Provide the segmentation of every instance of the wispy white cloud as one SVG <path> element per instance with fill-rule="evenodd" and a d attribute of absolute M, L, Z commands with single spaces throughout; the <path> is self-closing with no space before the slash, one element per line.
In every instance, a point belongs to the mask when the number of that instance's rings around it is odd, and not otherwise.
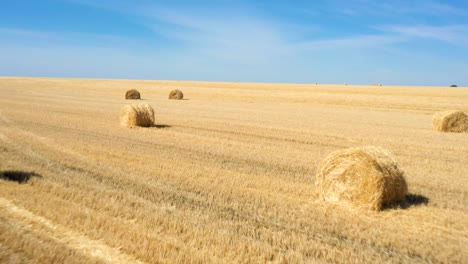
<path fill-rule="evenodd" d="M 100 34 L 80 32 L 74 32 L 35 30 L 21 28 L 5 27 L 0 27 L 0 34 L 2 37 L 4 43 L 10 42 L 21 43 L 28 43 L 30 46 L 62 44 L 72 46 L 81 46 L 79 47 L 88 46 L 94 47 L 111 46 L 115 47 L 124 46 L 128 46 L 137 43 L 141 40 L 127 38 L 122 36 L 107 34 Z"/>
<path fill-rule="evenodd" d="M 393 44 L 407 41 L 406 37 L 393 34 L 386 35 L 382 34 L 378 35 L 360 35 L 348 37 L 329 39 L 323 39 L 307 41 L 299 44 L 295 46 L 302 49 L 336 49 L 357 48 L 384 47 Z"/>
<path fill-rule="evenodd" d="M 104 0 L 93 1 L 85 0 L 66 0 L 74 3 L 99 8 L 111 10 L 122 13 L 132 18 L 142 26 L 151 30 L 157 35 L 171 42 L 181 50 L 192 52 L 194 56 L 205 56 L 212 59 L 223 60 L 233 63 L 247 64 L 266 63 L 274 57 L 288 52 L 287 44 L 288 38 L 288 29 L 297 32 L 304 32 L 314 30 L 312 26 L 304 27 L 294 24 L 278 23 L 261 16 L 257 13 L 252 13 L 251 8 L 247 6 L 226 6 L 213 4 L 208 8 L 201 8 L 196 5 L 176 5 L 172 3 L 164 5 L 147 1 L 129 6 L 124 2 L 117 1 L 116 3 Z"/>
<path fill-rule="evenodd" d="M 119 8 L 120 12 L 124 12 L 140 18 L 140 23 L 164 38 L 175 41 L 185 49 L 191 50 L 204 55 L 217 57 L 236 62 L 253 63 L 267 63 L 272 57 L 285 56 L 293 56 L 305 50 L 320 49 L 387 46 L 392 44 L 406 41 L 408 38 L 402 34 L 395 34 L 389 30 L 388 34 L 362 34 L 345 37 L 324 38 L 320 36 L 320 30 L 327 30 L 318 25 L 308 25 L 307 27 L 283 21 L 274 20 L 257 12 L 252 13 L 254 9 L 248 7 L 228 9 L 214 5 L 208 9 L 204 8 L 163 5 L 151 3 L 122 8 L 120 0 L 117 5 L 107 0 L 92 1 L 88 0 L 67 0 L 96 7 L 114 9 Z M 356 0 L 350 1 L 364 5 L 364 9 L 370 9 L 380 6 L 380 2 L 372 1 Z M 319 14 L 313 9 L 303 8 L 307 14 L 315 15 Z M 357 14 L 356 10 L 351 9 L 341 9 L 351 14 Z"/>
<path fill-rule="evenodd" d="M 48 32 L 33 30 L 22 29 L 18 28 L 14 28 L 0 27 L 0 33 L 2 36 L 9 37 L 13 36 L 20 37 L 24 37 L 42 39 L 49 39 L 52 37 L 57 37 L 49 32 Z"/>
<path fill-rule="evenodd" d="M 361 15 L 368 15 L 382 17 L 399 17 L 411 15 L 428 15 L 435 16 L 458 15 L 464 15 L 468 14 L 468 10 L 449 3 L 427 0 L 414 0 L 410 1 L 402 0 L 389 1 L 363 0 L 352 0 L 350 1 L 346 1 L 346 4 L 340 1 L 340 5 L 336 7 L 336 11 L 339 13 L 352 16 Z"/>
<path fill-rule="evenodd" d="M 468 45 L 468 25 L 460 25 L 438 26 L 416 25 L 389 25 L 385 26 L 377 27 L 384 31 L 401 35 L 413 38 L 423 38 L 432 39 L 449 43 L 459 45 Z"/>
<path fill-rule="evenodd" d="M 249 63 L 263 63 L 267 61 L 272 57 L 288 51 L 287 46 L 288 46 L 286 34 L 276 25 L 270 21 L 240 14 L 231 13 L 228 17 L 222 17 L 213 13 L 198 13 L 188 12 L 184 10 L 154 9 L 148 12 L 150 17 L 154 19 L 148 26 L 152 28 L 156 33 L 180 42 L 188 49 L 196 50 L 204 55 L 208 55 L 233 61 Z"/>

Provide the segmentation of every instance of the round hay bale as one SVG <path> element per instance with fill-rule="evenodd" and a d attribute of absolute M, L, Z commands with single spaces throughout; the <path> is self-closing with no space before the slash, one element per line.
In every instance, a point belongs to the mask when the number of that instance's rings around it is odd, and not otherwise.
<path fill-rule="evenodd" d="M 154 126 L 154 110 L 150 105 L 146 104 L 140 104 L 138 105 L 126 105 L 121 108 L 120 113 L 120 124 L 125 127 L 133 127 L 138 126 L 145 127 Z"/>
<path fill-rule="evenodd" d="M 130 89 L 132 90 L 128 90 L 125 95 L 125 99 L 141 99 L 140 94 L 136 89 Z"/>
<path fill-rule="evenodd" d="M 442 132 L 454 132 L 458 133 L 463 132 L 468 132 L 468 116 L 464 112 L 460 111 L 445 111 L 436 113 L 433 117 L 433 126 L 434 130 Z"/>
<path fill-rule="evenodd" d="M 172 99 L 179 100 L 183 99 L 183 94 L 180 90 L 176 89 L 177 90 L 172 90 L 169 94 L 169 99 Z"/>
<path fill-rule="evenodd" d="M 375 210 L 381 210 L 383 206 L 404 199 L 407 192 L 407 184 L 405 180 L 404 175 L 388 151 L 382 148 L 373 146 L 366 146 L 368 147 L 344 149 L 332 153 L 326 157 L 318 171 L 315 184 L 319 193 L 319 197 L 326 201 L 333 202 L 337 202 L 354 207 Z"/>

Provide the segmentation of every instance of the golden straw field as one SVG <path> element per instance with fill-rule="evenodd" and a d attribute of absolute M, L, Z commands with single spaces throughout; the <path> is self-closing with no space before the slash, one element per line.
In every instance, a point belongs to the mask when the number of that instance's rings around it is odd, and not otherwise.
<path fill-rule="evenodd" d="M 468 111 L 468 89 L 462 88 L 271 84 L 29 78 L 4 78 L 0 79 L 0 171 L 31 178 L 23 183 L 0 178 L 0 263 L 361 263 L 468 263 L 468 133 L 442 133 L 432 130 L 432 118 L 435 112 L 447 110 Z M 409 192 L 406 201 L 378 212 L 355 209 L 319 200 L 314 178 L 318 168 L 327 155 L 336 150 L 370 145 L 380 146 L 391 151 L 405 174 Z M 120 127 L 119 112 L 122 106 L 130 103 L 147 103 L 154 109 L 156 126 L 129 128 Z M 125 100 L 125 91 L 136 88 L 141 94 L 142 101 Z M 182 91 L 185 100 L 168 100 L 168 93 L 176 88 Z"/>

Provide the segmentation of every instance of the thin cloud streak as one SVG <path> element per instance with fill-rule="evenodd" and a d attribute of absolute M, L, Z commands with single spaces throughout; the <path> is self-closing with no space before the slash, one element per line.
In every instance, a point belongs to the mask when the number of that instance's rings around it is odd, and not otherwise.
<path fill-rule="evenodd" d="M 346 7 L 341 7 L 341 1 L 336 7 L 336 11 L 345 15 L 352 16 L 365 15 L 369 15 L 377 17 L 398 17 L 410 15 L 416 16 L 421 15 L 442 16 L 451 15 L 460 16 L 468 14 L 468 10 L 446 3 L 436 2 L 438 1 L 420 0 L 404 1 L 398 0 L 389 2 L 375 1 L 356 0 L 354 1 L 348 1 Z"/>
<path fill-rule="evenodd" d="M 325 39 L 321 39 L 317 40 L 309 41 L 296 45 L 296 47 L 303 49 L 338 49 L 355 48 L 380 47 L 384 47 L 390 45 L 407 41 L 406 37 L 395 35 L 362 35 L 358 36 L 354 36 L 345 38 Z"/>
<path fill-rule="evenodd" d="M 468 44 L 468 25 L 460 25 L 438 26 L 416 25 L 417 26 L 409 25 L 389 25 L 385 26 L 377 27 L 377 28 L 383 31 L 397 34 L 413 38 L 423 38 L 432 39 L 445 42 L 452 44 L 459 45 L 464 45 Z"/>

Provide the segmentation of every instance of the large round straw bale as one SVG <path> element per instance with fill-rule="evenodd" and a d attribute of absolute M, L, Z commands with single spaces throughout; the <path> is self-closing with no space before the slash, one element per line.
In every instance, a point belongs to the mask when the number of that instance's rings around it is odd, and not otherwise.
<path fill-rule="evenodd" d="M 337 151 L 330 154 L 323 162 L 316 176 L 316 185 L 320 198 L 326 201 L 337 202 L 354 207 L 375 210 L 380 210 L 385 205 L 404 199 L 407 192 L 407 185 L 402 172 L 388 151 L 382 148 L 373 146 L 366 146 L 368 147 L 346 149 Z"/>
<path fill-rule="evenodd" d="M 176 89 L 177 90 L 172 90 L 169 94 L 169 99 L 174 99 L 179 100 L 183 99 L 183 94 L 180 90 Z"/>
<path fill-rule="evenodd" d="M 445 132 L 468 132 L 468 116 L 461 111 L 445 111 L 436 113 L 433 117 L 433 128 L 438 131 Z"/>
<path fill-rule="evenodd" d="M 133 127 L 137 126 L 146 127 L 152 126 L 154 123 L 154 110 L 150 105 L 146 104 L 140 104 L 138 105 L 126 105 L 121 108 L 120 113 L 120 122 L 122 126 L 129 127 Z"/>
<path fill-rule="evenodd" d="M 128 90 L 125 95 L 125 99 L 140 99 L 140 93 L 135 89 L 130 89 L 132 90 Z"/>

